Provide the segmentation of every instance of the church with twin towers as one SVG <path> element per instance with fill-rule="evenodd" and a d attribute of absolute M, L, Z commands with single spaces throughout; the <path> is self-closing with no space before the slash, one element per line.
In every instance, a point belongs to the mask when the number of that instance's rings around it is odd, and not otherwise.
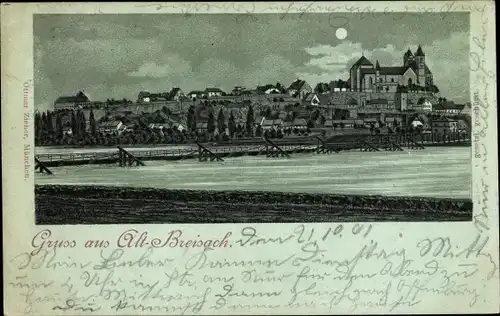
<path fill-rule="evenodd" d="M 349 80 L 351 91 L 370 92 L 397 92 L 398 86 L 404 86 L 408 87 L 417 86 L 427 88 L 434 85 L 432 73 L 426 64 L 425 59 L 425 54 L 420 44 L 414 54 L 409 48 L 403 57 L 403 66 L 381 67 L 377 59 L 375 65 L 363 55 L 350 69 L 350 78 Z"/>

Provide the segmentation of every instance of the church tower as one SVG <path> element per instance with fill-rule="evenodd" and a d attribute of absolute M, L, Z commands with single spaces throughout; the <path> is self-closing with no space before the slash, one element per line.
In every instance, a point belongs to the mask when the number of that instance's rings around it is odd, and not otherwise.
<path fill-rule="evenodd" d="M 403 65 L 406 67 L 410 66 L 411 64 L 414 60 L 414 56 L 410 49 L 408 49 L 408 51 L 404 54 L 403 61 Z"/>
<path fill-rule="evenodd" d="M 420 86 L 426 86 L 425 73 L 425 55 L 420 45 L 419 45 L 416 52 L 415 57 L 416 62 L 417 74 L 418 82 Z"/>

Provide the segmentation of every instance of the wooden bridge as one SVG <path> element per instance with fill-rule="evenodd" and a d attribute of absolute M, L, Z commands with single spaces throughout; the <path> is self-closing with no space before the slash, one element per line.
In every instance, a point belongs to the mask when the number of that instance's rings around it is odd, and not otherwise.
<path fill-rule="evenodd" d="M 155 149 L 141 150 L 125 149 L 119 146 L 114 151 L 49 154 L 38 154 L 35 159 L 36 163 L 36 169 L 51 174 L 49 167 L 92 164 L 116 164 L 122 167 L 143 166 L 145 161 L 152 160 L 179 160 L 196 158 L 201 162 L 223 162 L 225 157 L 251 156 L 264 155 L 269 158 L 288 157 L 292 154 L 307 152 L 314 152 L 318 154 L 337 154 L 347 150 L 372 151 L 402 151 L 406 149 L 421 150 L 428 146 L 445 146 L 470 145 L 470 139 L 463 137 L 435 137 L 435 135 L 385 135 L 348 135 L 324 139 L 318 136 L 289 139 L 270 139 L 264 138 L 241 143 L 237 145 L 231 144 L 202 144 L 198 143 L 190 147 L 179 149 Z"/>

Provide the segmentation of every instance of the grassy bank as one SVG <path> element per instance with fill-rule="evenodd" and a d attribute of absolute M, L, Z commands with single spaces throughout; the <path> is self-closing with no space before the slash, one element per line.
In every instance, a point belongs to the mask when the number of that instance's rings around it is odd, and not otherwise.
<path fill-rule="evenodd" d="M 311 222 L 388 221 L 469 221 L 472 217 L 472 200 L 456 199 L 413 197 L 394 197 L 275 192 L 241 191 L 177 190 L 146 188 L 102 187 L 92 186 L 36 185 L 36 224 L 95 224 L 190 223 L 238 223 Z"/>

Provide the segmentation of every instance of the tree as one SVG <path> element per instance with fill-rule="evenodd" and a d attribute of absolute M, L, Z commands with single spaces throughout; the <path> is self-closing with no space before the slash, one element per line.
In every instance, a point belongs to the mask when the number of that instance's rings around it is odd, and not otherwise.
<path fill-rule="evenodd" d="M 282 87 L 281 83 L 277 82 L 275 86 L 275 88 L 281 92 L 282 94 L 284 90 L 285 90 L 283 86 Z"/>
<path fill-rule="evenodd" d="M 375 127 L 374 123 L 370 123 L 370 132 L 373 136 L 374 130 L 375 132 Z"/>
<path fill-rule="evenodd" d="M 331 91 L 330 90 L 330 85 L 327 83 L 323 83 L 322 86 L 323 93 Z"/>
<path fill-rule="evenodd" d="M 317 84 L 314 89 L 314 92 L 318 94 L 322 94 L 324 92 L 323 87 L 323 83 L 321 82 Z"/>
<path fill-rule="evenodd" d="M 35 137 L 40 138 L 41 138 L 41 133 L 42 127 L 41 116 L 39 112 L 36 112 L 35 115 L 34 121 L 35 133 Z"/>
<path fill-rule="evenodd" d="M 233 113 L 231 110 L 230 115 L 228 121 L 228 123 L 229 135 L 232 139 L 236 131 L 237 125 L 236 127 L 235 118 Z"/>
<path fill-rule="evenodd" d="M 93 111 L 92 109 L 89 114 L 89 119 L 90 131 L 91 135 L 95 137 L 97 133 L 96 123 Z"/>
<path fill-rule="evenodd" d="M 280 129 L 278 129 L 276 133 L 276 137 L 280 139 L 284 137 L 283 131 Z"/>
<path fill-rule="evenodd" d="M 259 124 L 256 129 L 255 134 L 255 136 L 260 137 L 262 136 L 262 128 L 260 124 Z"/>
<path fill-rule="evenodd" d="M 186 122 L 188 130 L 192 131 L 193 133 L 196 129 L 195 114 L 195 109 L 193 105 L 191 105 L 188 110 L 186 116 L 187 114 Z"/>
<path fill-rule="evenodd" d="M 264 110 L 264 114 L 263 116 L 267 117 L 271 115 L 272 111 L 270 107 L 269 106 Z"/>
<path fill-rule="evenodd" d="M 58 137 L 62 137 L 63 133 L 63 129 L 61 117 L 61 113 L 60 112 L 56 112 L 55 115 L 56 116 L 55 123 L 55 133 L 57 136 Z"/>
<path fill-rule="evenodd" d="M 71 111 L 71 127 L 72 133 L 73 135 L 78 136 L 78 124 L 77 119 L 75 115 L 75 110 Z"/>
<path fill-rule="evenodd" d="M 224 113 L 222 108 L 221 108 L 218 115 L 217 120 L 217 128 L 220 135 L 226 131 L 226 125 Z"/>
<path fill-rule="evenodd" d="M 319 124 L 322 126 L 324 126 L 326 121 L 326 119 L 323 115 L 322 113 L 319 118 Z"/>
<path fill-rule="evenodd" d="M 54 131 L 53 122 L 53 112 L 51 111 L 47 111 L 47 132 L 49 135 L 53 135 Z"/>
<path fill-rule="evenodd" d="M 255 117 L 254 119 L 254 114 L 253 107 L 250 105 L 247 112 L 246 125 L 246 131 L 248 136 L 251 137 L 253 136 L 253 128 Z"/>
<path fill-rule="evenodd" d="M 79 134 L 80 136 L 84 136 L 86 132 L 86 118 L 84 112 L 80 110 L 79 113 L 79 119 L 78 117 L 79 123 Z"/>

